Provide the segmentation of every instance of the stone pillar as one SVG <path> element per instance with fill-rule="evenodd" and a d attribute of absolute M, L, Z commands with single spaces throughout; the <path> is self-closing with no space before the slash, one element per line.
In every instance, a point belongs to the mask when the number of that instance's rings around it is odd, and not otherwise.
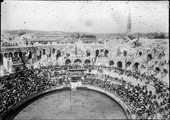
<path fill-rule="evenodd" d="M 12 58 L 9 58 L 8 63 L 8 70 L 11 74 L 13 70 L 12 64 L 13 66 Z"/>
<path fill-rule="evenodd" d="M 125 63 L 126 60 L 124 58 L 122 61 L 122 69 L 125 69 L 126 68 Z"/>
<path fill-rule="evenodd" d="M 0 66 L 0 76 L 4 76 L 4 68 L 5 70 L 4 66 Z"/>

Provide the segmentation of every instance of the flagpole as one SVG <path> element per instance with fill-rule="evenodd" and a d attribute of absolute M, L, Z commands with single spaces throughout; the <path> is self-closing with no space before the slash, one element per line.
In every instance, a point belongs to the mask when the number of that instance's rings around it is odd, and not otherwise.
<path fill-rule="evenodd" d="M 71 79 L 70 82 L 70 114 L 72 109 L 71 108 Z"/>

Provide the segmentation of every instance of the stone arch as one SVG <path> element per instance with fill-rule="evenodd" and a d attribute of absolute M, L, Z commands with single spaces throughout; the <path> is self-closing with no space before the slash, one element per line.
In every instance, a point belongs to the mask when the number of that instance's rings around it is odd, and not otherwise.
<path fill-rule="evenodd" d="M 54 54 L 56 50 L 54 47 L 52 50 L 52 54 Z"/>
<path fill-rule="evenodd" d="M 15 69 L 16 72 L 19 72 L 20 70 L 19 66 L 18 68 L 17 66 Z"/>
<path fill-rule="evenodd" d="M 4 57 L 7 58 L 8 58 L 9 53 L 8 55 L 8 53 L 4 53 Z"/>
<path fill-rule="evenodd" d="M 111 66 L 114 65 L 114 61 L 112 60 L 110 61 L 109 62 L 110 67 Z"/>
<path fill-rule="evenodd" d="M 18 52 L 14 52 L 14 57 L 17 57 L 18 56 Z"/>
<path fill-rule="evenodd" d="M 95 57 L 98 57 L 99 56 L 99 52 L 98 48 L 95 52 Z"/>
<path fill-rule="evenodd" d="M 109 52 L 110 51 L 106 49 L 104 52 L 104 56 L 107 57 Z"/>
<path fill-rule="evenodd" d="M 46 53 L 46 49 L 43 49 L 43 55 L 47 54 Z"/>
<path fill-rule="evenodd" d="M 84 63 L 86 64 L 90 64 L 92 62 L 88 59 L 86 59 Z"/>
<path fill-rule="evenodd" d="M 81 63 L 83 62 L 79 59 L 75 59 L 74 62 L 75 63 Z"/>
<path fill-rule="evenodd" d="M 127 51 L 125 49 L 123 52 L 123 56 L 127 56 Z"/>
<path fill-rule="evenodd" d="M 87 49 L 86 54 L 87 57 L 90 56 L 90 50 L 88 50 Z"/>
<path fill-rule="evenodd" d="M 148 60 L 152 60 L 152 54 L 148 54 Z"/>
<path fill-rule="evenodd" d="M 56 59 L 58 59 L 61 55 L 61 50 L 57 50 Z"/>
<path fill-rule="evenodd" d="M 155 70 L 158 72 L 160 72 L 160 68 L 159 67 L 155 67 Z"/>
<path fill-rule="evenodd" d="M 39 61 L 40 60 L 42 55 L 42 51 L 41 50 L 37 50 L 38 54 L 37 52 L 37 61 Z"/>
<path fill-rule="evenodd" d="M 68 58 L 65 62 L 66 65 L 71 64 L 71 60 L 69 59 Z"/>
<path fill-rule="evenodd" d="M 13 57 L 13 53 L 11 52 L 7 55 L 9 55 L 9 57 Z"/>
<path fill-rule="evenodd" d="M 120 61 L 117 62 L 117 67 L 120 68 L 122 68 L 122 62 Z"/>
<path fill-rule="evenodd" d="M 139 53 L 139 56 L 143 55 L 142 54 L 141 50 Z"/>
<path fill-rule="evenodd" d="M 130 66 L 131 64 L 131 62 L 129 61 L 127 62 L 126 63 L 126 68 Z"/>
<path fill-rule="evenodd" d="M 138 62 L 135 62 L 133 66 L 135 69 L 136 70 L 138 70 L 139 64 Z"/>
<path fill-rule="evenodd" d="M 163 69 L 164 74 L 165 73 L 168 73 L 167 69 Z"/>

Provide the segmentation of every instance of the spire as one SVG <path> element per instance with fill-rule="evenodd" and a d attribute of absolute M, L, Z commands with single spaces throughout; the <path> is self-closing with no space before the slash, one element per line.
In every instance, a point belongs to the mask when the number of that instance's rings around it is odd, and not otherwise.
<path fill-rule="evenodd" d="M 129 8 L 129 12 L 127 24 L 127 35 L 131 35 L 132 34 L 132 30 L 131 17 L 130 10 Z"/>

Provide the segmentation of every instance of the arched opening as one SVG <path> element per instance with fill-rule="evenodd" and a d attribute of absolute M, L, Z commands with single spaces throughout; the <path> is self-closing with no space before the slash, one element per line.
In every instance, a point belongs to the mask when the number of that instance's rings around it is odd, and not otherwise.
<path fill-rule="evenodd" d="M 164 74 L 165 73 L 167 73 L 169 72 L 165 69 L 163 69 Z"/>
<path fill-rule="evenodd" d="M 19 72 L 20 70 L 19 66 L 18 68 L 17 66 L 15 69 L 16 72 Z"/>
<path fill-rule="evenodd" d="M 19 61 L 18 52 L 14 52 L 12 59 L 13 62 L 15 62 Z"/>
<path fill-rule="evenodd" d="M 45 55 L 46 51 L 46 49 L 43 49 L 43 55 Z"/>
<path fill-rule="evenodd" d="M 41 54 L 42 54 L 41 50 L 39 51 L 37 51 L 37 60 L 38 62 L 41 58 Z"/>
<path fill-rule="evenodd" d="M 125 49 L 123 52 L 123 56 L 127 56 L 127 51 Z"/>
<path fill-rule="evenodd" d="M 117 67 L 120 68 L 122 68 L 122 62 L 120 61 L 117 62 Z"/>
<path fill-rule="evenodd" d="M 99 50 L 96 50 L 96 55 L 94 56 L 98 57 L 99 53 Z"/>
<path fill-rule="evenodd" d="M 71 60 L 69 59 L 68 58 L 65 62 L 66 65 L 71 64 Z"/>
<path fill-rule="evenodd" d="M 139 52 L 140 57 L 142 54 L 142 52 Z"/>
<path fill-rule="evenodd" d="M 90 56 L 90 50 L 88 50 L 87 49 L 86 54 L 87 57 Z"/>
<path fill-rule="evenodd" d="M 160 72 L 160 68 L 158 67 L 157 67 L 154 69 L 158 72 Z"/>
<path fill-rule="evenodd" d="M 13 57 L 13 53 L 9 53 L 9 57 Z"/>
<path fill-rule="evenodd" d="M 152 60 L 152 54 L 148 54 L 148 60 Z"/>
<path fill-rule="evenodd" d="M 76 63 L 78 63 L 79 64 L 83 62 L 79 59 L 77 59 L 73 62 Z"/>
<path fill-rule="evenodd" d="M 90 60 L 88 59 L 86 59 L 85 62 L 85 64 L 90 64 Z"/>
<path fill-rule="evenodd" d="M 55 49 L 53 47 L 52 51 L 53 55 L 55 53 Z"/>
<path fill-rule="evenodd" d="M 4 53 L 4 57 L 7 58 L 8 58 L 8 53 Z"/>
<path fill-rule="evenodd" d="M 18 52 L 14 52 L 14 57 L 18 57 Z"/>
<path fill-rule="evenodd" d="M 61 56 L 61 51 L 59 50 L 57 50 L 56 60 L 57 59 Z"/>
<path fill-rule="evenodd" d="M 96 60 L 99 55 L 99 50 L 96 50 L 95 53 L 95 60 L 94 60 L 96 63 Z"/>
<path fill-rule="evenodd" d="M 107 50 L 105 50 L 104 55 L 105 57 L 109 57 L 108 56 L 109 51 Z"/>
<path fill-rule="evenodd" d="M 139 63 L 137 61 L 133 66 L 135 70 L 138 70 Z"/>
<path fill-rule="evenodd" d="M 130 66 L 131 64 L 131 62 L 129 61 L 127 62 L 126 63 L 126 68 Z"/>
<path fill-rule="evenodd" d="M 110 66 L 114 65 L 114 61 L 112 59 L 109 63 Z"/>
<path fill-rule="evenodd" d="M 0 53 L 0 65 L 3 65 L 3 54 Z"/>

